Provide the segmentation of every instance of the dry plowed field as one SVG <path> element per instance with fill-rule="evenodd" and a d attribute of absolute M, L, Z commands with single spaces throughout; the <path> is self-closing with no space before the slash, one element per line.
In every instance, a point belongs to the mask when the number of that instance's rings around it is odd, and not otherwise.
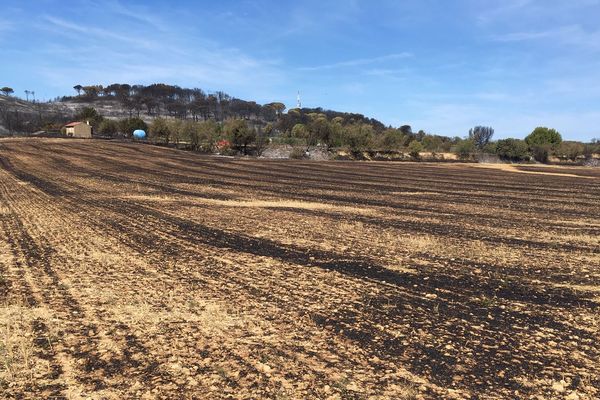
<path fill-rule="evenodd" d="M 437 399 L 600 399 L 600 169 L 582 168 L 487 166 L 453 164 L 279 161 L 214 158 L 146 145 L 97 141 L 8 139 L 0 141 L 0 390 L 2 398 L 187 399 Z"/>

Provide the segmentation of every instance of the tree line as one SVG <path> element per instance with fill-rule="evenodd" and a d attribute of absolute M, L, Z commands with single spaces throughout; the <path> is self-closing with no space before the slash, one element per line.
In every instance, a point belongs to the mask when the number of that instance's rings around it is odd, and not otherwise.
<path fill-rule="evenodd" d="M 600 141 L 596 140 L 586 144 L 572 141 L 563 141 L 560 133 L 550 128 L 538 127 L 523 140 L 510 138 L 493 141 L 494 131 L 492 127 L 480 126 L 472 127 L 465 138 L 429 134 L 421 130 L 415 133 L 409 125 L 394 128 L 367 122 L 359 115 L 323 111 L 318 109 L 293 109 L 273 123 L 264 124 L 259 121 L 234 118 L 221 122 L 211 119 L 198 121 L 191 119 L 184 120 L 175 118 L 157 117 L 148 124 L 138 117 L 115 120 L 103 118 L 92 108 L 87 107 L 77 117 L 91 122 L 99 135 L 113 137 L 119 135 L 129 136 L 136 129 L 146 130 L 151 141 L 158 143 L 182 145 L 194 151 L 249 154 L 249 150 L 258 155 L 270 144 L 287 144 L 302 149 L 300 155 L 316 145 L 328 150 L 344 148 L 356 155 L 366 151 L 405 152 L 415 160 L 420 159 L 423 152 L 434 153 L 454 153 L 460 160 L 473 160 L 482 155 L 487 154 L 498 156 L 502 160 L 518 162 L 535 160 L 546 163 L 551 155 L 563 160 L 576 161 L 579 157 L 591 158 L 593 154 L 600 154 Z"/>
<path fill-rule="evenodd" d="M 504 160 L 517 161 L 535 160 L 546 163 L 551 156 L 566 160 L 575 160 L 600 152 L 597 141 L 586 143 L 563 141 L 557 130 L 541 127 L 537 128 L 523 140 L 511 138 L 493 141 L 494 128 L 476 125 L 463 137 L 450 137 L 428 133 L 421 130 L 415 132 L 410 125 L 392 127 L 358 113 L 348 113 L 316 108 L 294 108 L 286 111 L 286 106 L 278 101 L 264 104 L 238 99 L 220 91 L 208 93 L 198 88 L 191 89 L 159 83 L 148 85 L 115 84 L 107 85 L 74 86 L 77 96 L 62 97 L 54 105 L 69 101 L 82 103 L 82 107 L 76 115 L 61 115 L 57 110 L 51 113 L 43 110 L 42 104 L 36 117 L 7 111 L 0 112 L 0 117 L 8 121 L 11 129 L 25 128 L 32 133 L 36 129 L 54 130 L 68 120 L 88 120 L 94 128 L 94 134 L 109 137 L 130 137 L 134 129 L 148 130 L 151 140 L 165 144 L 178 143 L 198 151 L 214 151 L 217 143 L 224 142 L 231 144 L 230 150 L 243 153 L 258 152 L 269 144 L 285 144 L 306 150 L 316 145 L 328 149 L 343 148 L 356 155 L 366 151 L 403 152 L 418 160 L 422 152 L 437 153 L 455 153 L 460 159 L 469 160 L 483 154 L 495 155 Z M 104 101 L 121 104 L 121 115 L 128 116 L 119 120 L 104 118 L 93 108 L 95 104 Z M 0 91 L 6 94 L 13 94 L 12 88 L 4 87 Z"/>

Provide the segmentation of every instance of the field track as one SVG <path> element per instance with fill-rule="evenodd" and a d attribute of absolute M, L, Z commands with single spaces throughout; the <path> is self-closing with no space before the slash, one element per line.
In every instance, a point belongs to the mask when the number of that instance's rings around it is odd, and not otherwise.
<path fill-rule="evenodd" d="M 351 399 L 600 399 L 600 169 L 412 163 L 276 161 L 209 157 L 147 145 L 89 140 L 2 139 L 0 149 L 0 398 L 192 399 L 196 398 Z"/>

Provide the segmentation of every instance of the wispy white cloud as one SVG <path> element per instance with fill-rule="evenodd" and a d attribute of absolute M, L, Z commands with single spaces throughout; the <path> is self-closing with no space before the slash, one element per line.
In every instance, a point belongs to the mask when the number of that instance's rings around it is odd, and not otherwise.
<path fill-rule="evenodd" d="M 262 59 L 233 47 L 220 45 L 217 41 L 196 37 L 192 43 L 173 23 L 163 26 L 164 31 L 157 32 L 152 25 L 138 27 L 125 34 L 118 30 L 110 30 L 101 26 L 101 21 L 84 24 L 52 15 L 43 15 L 35 28 L 46 32 L 49 39 L 37 51 L 51 56 L 30 67 L 33 72 L 58 90 L 70 87 L 77 83 L 81 84 L 125 82 L 145 84 L 159 82 L 201 87 L 208 90 L 215 90 L 238 91 L 257 92 L 256 99 L 260 101 L 266 95 L 273 92 L 270 88 L 281 83 L 283 73 L 276 60 Z M 62 40 L 52 40 L 59 34 Z M 153 17 L 147 14 L 143 20 Z M 264 101 L 272 101 L 277 99 L 268 98 Z"/>
<path fill-rule="evenodd" d="M 591 32 L 584 30 L 580 25 L 568 25 L 548 30 L 517 32 L 506 33 L 492 36 L 492 39 L 499 42 L 519 42 L 548 39 L 552 39 L 556 43 L 570 45 L 596 50 L 600 50 L 600 30 Z"/>
<path fill-rule="evenodd" d="M 144 48 L 151 48 L 155 47 L 156 42 L 142 38 L 142 37 L 97 27 L 86 24 L 86 25 L 80 24 L 57 17 L 46 15 L 43 19 L 53 27 L 61 29 L 58 31 L 66 34 L 67 33 L 74 33 L 81 37 L 95 38 L 104 41 L 113 41 L 122 42 Z"/>
<path fill-rule="evenodd" d="M 101 6 L 106 10 L 115 14 L 127 17 L 127 18 L 141 22 L 161 31 L 167 31 L 166 25 L 160 17 L 138 6 L 136 7 L 124 4 L 118 0 L 114 0 L 107 2 L 103 2 Z"/>
<path fill-rule="evenodd" d="M 563 30 L 544 30 L 546 31 L 515 32 L 497 35 L 494 35 L 492 38 L 497 41 L 502 42 L 514 42 L 534 40 L 539 39 L 543 39 L 556 36 L 562 34 Z"/>
<path fill-rule="evenodd" d="M 396 53 L 383 56 L 374 57 L 370 58 L 363 58 L 350 60 L 328 64 L 298 68 L 303 71 L 314 71 L 334 69 L 352 67 L 361 66 L 395 60 L 404 59 L 412 57 L 412 53 L 404 52 L 402 53 Z"/>

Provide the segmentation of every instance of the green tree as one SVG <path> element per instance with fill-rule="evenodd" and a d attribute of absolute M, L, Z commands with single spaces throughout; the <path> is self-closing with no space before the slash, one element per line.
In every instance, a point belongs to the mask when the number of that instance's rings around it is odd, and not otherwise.
<path fill-rule="evenodd" d="M 98 126 L 97 131 L 100 134 L 106 136 L 114 136 L 118 133 L 119 129 L 119 127 L 117 121 L 112 120 L 108 119 L 103 119 Z"/>
<path fill-rule="evenodd" d="M 544 163 L 548 161 L 548 157 L 552 150 L 555 150 L 562 141 L 562 137 L 558 131 L 545 127 L 536 127 L 525 139 L 534 157 L 538 162 L 542 162 Z"/>
<path fill-rule="evenodd" d="M 414 140 L 409 143 L 408 148 L 409 154 L 412 158 L 416 160 L 420 159 L 420 152 L 424 151 L 423 145 L 419 142 L 415 140 Z"/>
<path fill-rule="evenodd" d="M 98 113 L 96 109 L 92 107 L 84 107 L 80 109 L 74 116 L 75 120 L 88 122 L 95 128 L 99 126 L 102 121 L 103 121 L 104 117 Z"/>
<path fill-rule="evenodd" d="M 142 130 L 147 131 L 148 127 L 146 123 L 141 119 L 137 117 L 127 118 L 122 120 L 118 122 L 119 127 L 119 131 L 125 134 L 126 136 L 131 137 L 135 130 Z"/>
<path fill-rule="evenodd" d="M 171 129 L 168 122 L 163 118 L 158 118 L 154 119 L 149 128 L 149 132 L 151 137 L 155 140 L 160 140 L 167 144 L 169 144 L 170 139 L 171 135 Z"/>
<path fill-rule="evenodd" d="M 272 108 L 276 113 L 277 117 L 280 117 L 283 112 L 286 108 L 286 107 L 283 103 L 279 102 L 274 102 L 266 105 L 268 107 Z"/>
<path fill-rule="evenodd" d="M 542 163 L 547 163 L 548 161 L 551 150 L 551 146 L 549 144 L 546 144 L 542 145 L 536 145 L 530 146 L 531 153 L 532 153 L 535 160 Z"/>
<path fill-rule="evenodd" d="M 308 132 L 305 125 L 300 123 L 293 125 L 293 127 L 291 133 L 292 137 L 297 138 L 307 138 L 308 134 Z"/>
<path fill-rule="evenodd" d="M 382 150 L 397 150 L 404 145 L 404 140 L 405 136 L 401 131 L 397 129 L 389 128 L 384 131 L 379 137 L 378 143 Z"/>
<path fill-rule="evenodd" d="M 460 160 L 468 160 L 471 156 L 475 150 L 475 145 L 473 141 L 469 139 L 459 140 L 454 149 L 454 153 L 457 155 Z"/>
<path fill-rule="evenodd" d="M 496 144 L 496 154 L 502 159 L 513 161 L 520 161 L 525 160 L 529 158 L 528 151 L 528 146 L 526 142 L 518 139 L 509 138 L 507 139 L 498 140 Z"/>
<path fill-rule="evenodd" d="M 572 161 L 576 161 L 579 156 L 584 155 L 586 149 L 585 145 L 579 142 L 569 141 L 562 141 L 556 150 L 556 154 L 559 158 L 563 159 L 567 159 Z"/>
<path fill-rule="evenodd" d="M 494 129 L 491 127 L 477 126 L 469 130 L 469 139 L 472 140 L 477 149 L 482 150 L 490 141 L 494 134 Z"/>
<path fill-rule="evenodd" d="M 198 126 L 200 126 L 198 122 L 191 120 L 187 120 L 183 122 L 181 129 L 181 135 L 182 139 L 188 141 L 192 150 L 196 151 L 200 149 L 201 143 Z"/>
<path fill-rule="evenodd" d="M 348 146 L 352 152 L 357 153 L 367 149 L 371 145 L 374 133 L 371 125 L 367 124 L 355 123 L 341 129 L 342 134 L 341 141 L 342 139 L 342 144 Z"/>
<path fill-rule="evenodd" d="M 9 96 L 14 93 L 14 90 L 12 88 L 8 87 L 5 86 L 0 89 L 0 93 L 1 91 L 5 96 Z"/>
<path fill-rule="evenodd" d="M 309 146 L 311 145 L 324 144 L 328 147 L 330 146 L 333 138 L 333 132 L 332 127 L 328 120 L 326 116 L 319 114 L 310 121 L 308 125 L 308 136 L 307 141 Z"/>
<path fill-rule="evenodd" d="M 552 148 L 556 148 L 562 141 L 562 138 L 560 133 L 554 129 L 546 128 L 548 127 L 536 127 L 525 139 L 526 143 L 531 147 L 538 146 L 543 146 L 548 145 Z"/>
<path fill-rule="evenodd" d="M 169 128 L 170 135 L 169 139 L 173 142 L 178 145 L 183 135 L 182 132 L 184 121 L 180 119 L 172 119 L 167 121 Z"/>
<path fill-rule="evenodd" d="M 188 121 L 183 122 L 181 129 L 182 139 L 189 141 L 192 150 L 197 151 L 201 150 L 203 151 L 212 152 L 219 135 L 219 125 L 213 120 L 209 120 L 200 122 Z"/>
<path fill-rule="evenodd" d="M 409 136 L 413 135 L 412 128 L 410 125 L 404 125 L 399 128 L 400 132 L 402 132 L 405 136 Z"/>
<path fill-rule="evenodd" d="M 78 84 L 73 87 L 73 88 L 76 92 L 77 91 L 78 96 L 82 95 L 81 94 L 81 92 L 83 88 L 83 86 L 79 84 Z"/>
<path fill-rule="evenodd" d="M 245 120 L 236 119 L 227 121 L 224 127 L 224 131 L 227 136 L 232 144 L 238 151 L 242 151 L 244 155 L 248 154 L 247 148 L 251 144 L 256 140 L 256 132 L 252 129 L 249 128 Z"/>
<path fill-rule="evenodd" d="M 422 143 L 425 149 L 429 151 L 433 151 L 434 152 L 439 150 L 442 144 L 442 138 L 436 135 L 425 135 L 422 141 Z"/>
<path fill-rule="evenodd" d="M 264 134 L 267 136 L 271 136 L 274 132 L 274 127 L 272 123 L 267 123 L 265 126 L 264 130 Z"/>
<path fill-rule="evenodd" d="M 199 133 L 203 148 L 206 151 L 213 151 L 216 143 L 219 139 L 221 131 L 221 126 L 216 121 L 212 120 L 207 120 L 199 123 Z"/>

